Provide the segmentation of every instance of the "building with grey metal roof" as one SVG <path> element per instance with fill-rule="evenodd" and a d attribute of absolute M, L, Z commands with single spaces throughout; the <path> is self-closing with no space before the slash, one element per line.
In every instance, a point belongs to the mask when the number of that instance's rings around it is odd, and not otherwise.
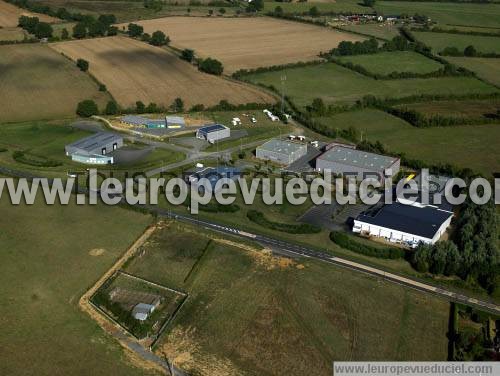
<path fill-rule="evenodd" d="M 106 164 L 113 163 L 114 161 L 113 157 L 106 155 L 123 146 L 123 138 L 119 135 L 112 133 L 104 132 L 100 132 L 77 141 L 71 144 L 65 146 L 65 151 L 67 156 L 71 156 L 74 161 L 91 164 Z"/>
<path fill-rule="evenodd" d="M 256 157 L 260 159 L 273 161 L 273 162 L 281 164 L 288 165 L 292 163 L 307 154 L 307 144 L 278 139 L 271 139 L 271 140 L 256 148 Z"/>
<path fill-rule="evenodd" d="M 318 157 L 316 161 L 316 170 L 321 171 L 329 170 L 332 173 L 339 175 L 354 175 L 359 179 L 363 179 L 367 177 L 374 177 L 384 182 L 384 171 L 391 170 L 393 176 L 399 172 L 400 166 L 400 159 L 395 157 L 381 155 L 363 151 L 340 145 L 336 145 Z"/>
<path fill-rule="evenodd" d="M 183 128 L 187 125 L 186 124 L 184 117 L 176 116 L 166 116 L 165 120 L 167 128 L 173 129 L 176 128 Z"/>

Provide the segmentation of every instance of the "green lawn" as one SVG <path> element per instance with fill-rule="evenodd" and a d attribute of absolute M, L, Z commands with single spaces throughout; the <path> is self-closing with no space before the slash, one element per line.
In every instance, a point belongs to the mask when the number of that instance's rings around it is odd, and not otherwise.
<path fill-rule="evenodd" d="M 350 31 L 356 32 L 369 35 L 378 38 L 382 39 L 389 40 L 396 36 L 400 35 L 399 30 L 396 26 L 392 25 L 387 25 L 380 23 L 371 23 L 367 24 L 353 24 L 340 27 L 345 30 Z"/>
<path fill-rule="evenodd" d="M 339 59 L 343 62 L 350 62 L 354 64 L 362 66 L 369 71 L 376 74 L 387 75 L 393 72 L 409 72 L 423 74 L 439 70 L 443 65 L 422 55 L 412 51 L 398 51 L 394 52 L 383 52 L 375 54 L 365 55 L 346 56 Z"/>
<path fill-rule="evenodd" d="M 474 100 L 452 101 L 445 101 L 425 102 L 401 105 L 400 107 L 413 109 L 426 115 L 439 115 L 447 117 L 474 118 L 489 118 L 497 112 L 497 109 L 500 109 L 500 100 L 496 99 L 491 100 Z"/>
<path fill-rule="evenodd" d="M 308 12 L 314 5 L 321 12 L 329 12 L 346 13 L 350 12 L 355 13 L 372 13 L 373 9 L 362 6 L 360 1 L 356 0 L 318 1 L 311 0 L 306 2 L 287 2 L 265 1 L 264 11 L 273 11 L 278 6 L 282 7 L 285 13 L 299 13 Z"/>
<path fill-rule="evenodd" d="M 477 26 L 488 27 L 500 27 L 500 4 L 497 3 L 483 4 L 448 2 L 418 2 L 396 1 L 377 1 L 374 8 L 380 13 L 385 15 L 404 14 L 413 15 L 416 13 L 425 15 L 431 18 L 432 20 L 441 24 Z"/>
<path fill-rule="evenodd" d="M 115 261 L 133 242 L 150 222 L 152 218 L 134 212 L 104 205 L 94 206 L 46 206 L 40 195 L 35 205 L 13 207 L 3 195 L 0 201 L 0 250 L 0 264 L 2 265 L 0 299 L 4 303 L 0 309 L 2 320 L 0 362 L 0 375 L 112 375 L 132 376 L 153 374 L 132 366 L 120 346 L 77 306 L 79 298 Z M 93 256 L 88 253 L 95 249 L 104 249 L 102 256 Z"/>
<path fill-rule="evenodd" d="M 288 69 L 281 71 L 269 72 L 247 76 L 252 82 L 265 84 L 280 88 L 282 75 L 286 74 L 286 93 L 298 106 L 305 106 L 310 104 L 314 98 L 321 97 L 326 103 L 351 104 L 369 94 L 379 97 L 403 97 L 415 94 L 440 94 L 491 93 L 499 90 L 472 77 L 447 77 L 424 79 L 382 80 L 375 80 L 332 63 L 326 63 L 321 65 Z"/>
<path fill-rule="evenodd" d="M 75 162 L 65 155 L 64 146 L 90 135 L 89 133 L 70 127 L 66 121 L 52 121 L 47 122 L 12 123 L 0 125 L 0 148 L 7 148 L 6 152 L 0 153 L 0 162 L 5 166 L 47 176 L 66 176 L 68 170 L 75 169 L 79 171 L 90 166 Z M 103 170 L 137 170 L 148 169 L 183 160 L 185 156 L 181 153 L 157 148 L 144 158 L 130 164 L 105 166 Z M 14 151 L 23 151 L 28 155 L 37 159 L 43 158 L 61 163 L 58 167 L 38 167 L 18 162 L 13 159 Z M 145 147 L 141 145 L 136 147 Z"/>
<path fill-rule="evenodd" d="M 413 32 L 416 38 L 420 41 L 431 47 L 434 53 L 438 53 L 442 51 L 447 47 L 455 47 L 462 51 L 469 45 L 473 45 L 478 52 L 487 53 L 489 52 L 500 53 L 500 37 L 477 36 L 471 35 L 450 34 L 446 33 L 420 32 Z"/>
<path fill-rule="evenodd" d="M 455 57 L 446 57 L 446 59 L 455 64 L 466 68 L 470 70 L 475 72 L 479 77 L 499 87 L 500 87 L 500 59 L 488 58 L 477 58 Z"/>
<path fill-rule="evenodd" d="M 331 375 L 332 360 L 409 360 L 445 360 L 447 349 L 446 333 L 449 307 L 446 302 L 362 275 L 317 262 L 300 260 L 301 267 L 237 248 L 212 241 L 201 256 L 199 252 L 187 251 L 204 247 L 198 239 L 205 235 L 196 228 L 173 223 L 160 238 L 182 240 L 184 252 L 180 252 L 177 243 L 165 241 L 146 248 L 145 254 L 131 265 L 130 270 L 156 282 L 189 292 L 189 298 L 159 343 L 157 351 L 167 355 L 178 365 L 196 374 L 233 375 L 243 372 L 247 375 L 306 375 L 313 365 L 315 375 Z M 182 239 L 178 239 L 181 231 L 189 231 Z"/>
<path fill-rule="evenodd" d="M 356 128 L 363 133 L 363 138 L 372 141 L 380 140 L 390 150 L 404 153 L 411 157 L 421 159 L 431 163 L 441 162 L 463 167 L 468 167 L 476 171 L 489 175 L 500 170 L 500 127 L 496 124 L 476 126 L 460 126 L 449 128 L 442 127 L 421 129 L 414 127 L 399 119 L 380 111 L 374 110 L 361 111 L 344 113 L 320 120 L 334 128 L 347 128 L 351 126 Z"/>

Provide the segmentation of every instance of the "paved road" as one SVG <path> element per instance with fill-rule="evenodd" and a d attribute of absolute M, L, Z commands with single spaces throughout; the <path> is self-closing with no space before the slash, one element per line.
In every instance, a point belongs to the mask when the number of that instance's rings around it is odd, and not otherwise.
<path fill-rule="evenodd" d="M 487 301 L 480 300 L 412 279 L 353 261 L 334 256 L 325 252 L 316 250 L 296 244 L 287 242 L 277 239 L 256 234 L 252 234 L 236 228 L 223 225 L 213 222 L 204 221 L 190 216 L 176 214 L 164 209 L 154 208 L 150 208 L 150 210 L 156 211 L 160 216 L 173 217 L 178 220 L 201 226 L 219 232 L 253 240 L 263 245 L 276 250 L 281 253 L 315 259 L 359 272 L 379 277 L 391 282 L 398 284 L 423 292 L 439 296 L 447 300 L 468 305 L 477 307 L 496 314 L 500 314 L 500 306 Z"/>

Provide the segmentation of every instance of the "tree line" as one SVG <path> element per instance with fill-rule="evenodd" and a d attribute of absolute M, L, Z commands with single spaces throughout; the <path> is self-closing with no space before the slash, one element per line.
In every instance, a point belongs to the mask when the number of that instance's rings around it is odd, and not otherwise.
<path fill-rule="evenodd" d="M 499 58 L 500 54 L 495 52 L 482 52 L 478 51 L 472 44 L 464 48 L 464 50 L 460 50 L 456 47 L 447 47 L 439 53 L 441 56 L 464 57 L 472 57 L 495 58 Z"/>

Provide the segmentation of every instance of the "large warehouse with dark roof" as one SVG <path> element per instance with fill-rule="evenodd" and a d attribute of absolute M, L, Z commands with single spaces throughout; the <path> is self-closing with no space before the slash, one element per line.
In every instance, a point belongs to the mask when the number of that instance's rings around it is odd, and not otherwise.
<path fill-rule="evenodd" d="M 453 212 L 445 211 L 432 207 L 419 207 L 397 203 L 392 203 L 384 206 L 373 213 L 364 213 L 358 216 L 354 221 L 353 232 L 369 236 L 384 238 L 391 242 L 405 244 L 415 248 L 419 243 L 434 244 L 439 240 L 451 223 Z"/>
<path fill-rule="evenodd" d="M 73 161 L 90 164 L 111 164 L 115 162 L 113 156 L 106 155 L 123 146 L 123 138 L 119 135 L 106 132 L 100 132 L 77 141 L 71 144 L 65 146 L 66 155 L 71 157 Z"/>

